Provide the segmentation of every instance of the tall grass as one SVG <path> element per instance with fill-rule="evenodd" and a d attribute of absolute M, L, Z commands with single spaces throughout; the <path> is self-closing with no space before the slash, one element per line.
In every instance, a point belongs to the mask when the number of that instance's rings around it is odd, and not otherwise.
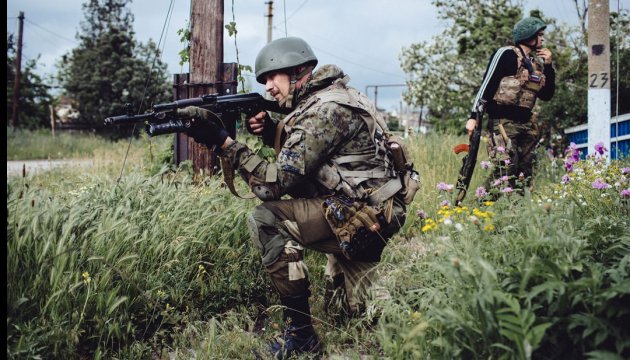
<path fill-rule="evenodd" d="M 127 144 L 115 143 L 94 152 L 95 166 L 86 170 L 60 169 L 24 178 L 9 178 L 7 187 L 7 357 L 11 358 L 267 358 L 265 340 L 279 333 L 280 309 L 269 289 L 269 283 L 247 233 L 245 218 L 256 202 L 234 198 L 217 177 L 194 181 L 187 164 L 177 169 L 160 161 L 168 154 L 169 142 L 150 145 L 142 138 L 127 151 Z M 326 354 L 357 358 L 627 358 L 630 345 L 626 324 L 629 316 L 630 224 L 622 210 L 629 206 L 611 190 L 604 203 L 584 189 L 576 190 L 582 197 L 559 194 L 555 184 L 561 175 L 542 165 L 535 192 L 521 197 L 507 195 L 492 205 L 476 202 L 473 192 L 487 174 L 477 169 L 464 208 L 446 210 L 439 205 L 455 195 L 437 190 L 438 182 L 454 183 L 461 163 L 450 148 L 466 138 L 434 135 L 408 138 L 411 153 L 422 180 L 422 188 L 409 208 L 409 221 L 385 250 L 378 285 L 390 293 L 370 301 L 365 316 L 344 320 L 322 312 L 324 256 L 307 251 L 306 261 L 311 273 L 315 326 L 326 344 Z M 239 193 L 246 192 L 243 182 L 238 182 Z M 422 209 L 429 219 L 415 216 Z M 436 226 L 425 227 L 430 218 Z"/>

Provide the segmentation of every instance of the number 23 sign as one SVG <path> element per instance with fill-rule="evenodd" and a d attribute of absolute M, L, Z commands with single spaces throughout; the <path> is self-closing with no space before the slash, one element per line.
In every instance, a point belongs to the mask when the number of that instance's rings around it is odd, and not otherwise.
<path fill-rule="evenodd" d="M 609 73 L 605 72 L 600 72 L 598 73 L 593 73 L 589 74 L 589 87 L 592 88 L 605 88 L 609 86 Z"/>

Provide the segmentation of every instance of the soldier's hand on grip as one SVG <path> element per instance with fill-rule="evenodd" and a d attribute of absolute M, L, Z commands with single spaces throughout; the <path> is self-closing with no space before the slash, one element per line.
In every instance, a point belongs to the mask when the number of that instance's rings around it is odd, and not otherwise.
<path fill-rule="evenodd" d="M 477 125 L 477 120 L 475 119 L 468 119 L 466 126 L 467 133 L 469 137 L 471 136 L 474 130 Z"/>
<path fill-rule="evenodd" d="M 264 111 L 262 111 L 248 119 L 248 128 L 251 133 L 258 136 L 262 135 L 265 128 L 266 119 L 269 115 Z"/>

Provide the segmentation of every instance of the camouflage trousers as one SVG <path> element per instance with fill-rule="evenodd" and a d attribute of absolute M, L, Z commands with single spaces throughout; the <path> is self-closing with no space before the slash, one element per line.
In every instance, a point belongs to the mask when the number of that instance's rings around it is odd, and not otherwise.
<path fill-rule="evenodd" d="M 342 253 L 336 238 L 324 216 L 322 208 L 323 198 L 313 198 L 311 199 L 295 199 L 264 202 L 256 207 L 248 218 L 248 226 L 252 240 L 261 254 L 263 263 L 274 288 L 281 297 L 310 293 L 309 273 L 303 257 L 304 248 L 312 249 L 326 254 L 327 260 L 325 274 L 330 280 L 343 273 L 344 285 L 350 311 L 357 311 L 364 302 L 363 295 L 372 283 L 374 276 L 374 268 L 379 261 L 364 261 L 348 260 Z M 395 209 L 393 222 L 399 222 L 392 234 L 400 228 L 404 222 L 404 209 Z"/>
<path fill-rule="evenodd" d="M 492 133 L 489 134 L 488 151 L 489 156 L 493 163 L 494 167 L 493 174 L 486 180 L 486 188 L 490 188 L 496 181 L 507 176 L 511 187 L 522 190 L 526 186 L 530 186 L 533 173 L 533 166 L 535 159 L 534 149 L 539 137 L 539 130 L 537 124 L 531 121 L 521 122 L 503 118 L 503 119 L 492 119 L 493 126 Z"/>

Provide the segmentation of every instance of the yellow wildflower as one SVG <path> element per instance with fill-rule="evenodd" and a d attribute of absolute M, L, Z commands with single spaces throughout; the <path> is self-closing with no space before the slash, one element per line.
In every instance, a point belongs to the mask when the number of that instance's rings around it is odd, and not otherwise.
<path fill-rule="evenodd" d="M 91 278 L 89 272 L 86 271 L 85 273 L 84 271 L 82 275 L 84 284 L 88 285 L 91 281 Z"/>
<path fill-rule="evenodd" d="M 484 231 L 491 232 L 489 231 L 494 231 L 495 228 L 493 224 L 489 223 L 484 226 Z"/>
<path fill-rule="evenodd" d="M 425 224 L 421 229 L 422 232 L 427 232 L 435 229 L 436 227 L 437 229 L 437 223 L 433 220 L 429 218 L 430 219 L 426 219 L 426 223 Z"/>

